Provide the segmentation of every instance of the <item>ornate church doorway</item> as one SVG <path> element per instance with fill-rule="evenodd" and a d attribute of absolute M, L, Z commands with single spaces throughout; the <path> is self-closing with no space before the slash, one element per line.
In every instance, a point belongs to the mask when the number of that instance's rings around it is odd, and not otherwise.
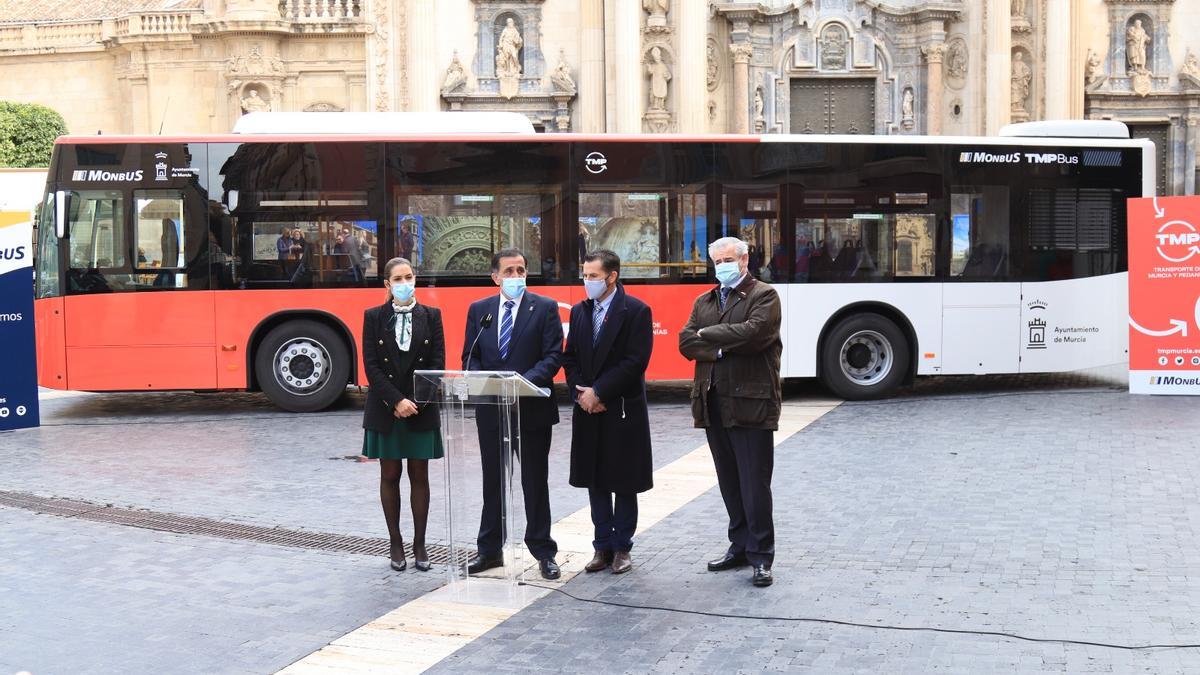
<path fill-rule="evenodd" d="M 873 134 L 875 130 L 876 92 L 876 81 L 872 78 L 792 78 L 791 85 L 789 133 L 840 134 Z"/>

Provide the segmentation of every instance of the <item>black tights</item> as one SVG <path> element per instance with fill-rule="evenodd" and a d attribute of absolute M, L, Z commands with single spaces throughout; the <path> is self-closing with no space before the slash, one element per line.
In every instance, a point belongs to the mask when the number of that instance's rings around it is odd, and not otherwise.
<path fill-rule="evenodd" d="M 387 527 L 393 550 L 393 558 L 403 558 L 403 540 L 400 528 L 400 510 L 401 506 L 400 479 L 403 472 L 403 460 L 380 459 L 380 497 Z M 428 478 L 428 460 L 418 459 L 409 459 L 410 506 L 412 511 L 414 524 L 413 551 L 418 560 L 427 560 L 428 556 L 425 547 L 426 531 L 430 500 L 430 490 Z"/>

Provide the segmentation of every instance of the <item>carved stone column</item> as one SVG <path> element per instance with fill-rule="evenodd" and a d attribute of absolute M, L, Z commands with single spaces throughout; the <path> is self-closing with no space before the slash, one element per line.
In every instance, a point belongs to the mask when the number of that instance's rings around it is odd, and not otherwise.
<path fill-rule="evenodd" d="M 407 59 L 409 64 L 408 77 L 409 110 L 423 112 L 436 111 L 440 109 L 439 66 L 437 62 L 436 3 L 425 0 L 411 0 L 408 6 Z"/>
<path fill-rule="evenodd" d="M 603 133 L 605 129 L 606 101 L 605 97 L 604 30 L 604 0 L 581 0 L 580 30 L 581 50 L 580 78 L 578 89 L 578 105 L 580 125 L 580 131 L 587 133 Z"/>
<path fill-rule="evenodd" d="M 366 74 L 347 74 L 348 96 L 345 107 L 346 110 L 353 111 L 367 111 Z"/>
<path fill-rule="evenodd" d="M 709 9 L 707 3 L 684 0 L 673 5 L 678 27 L 678 56 L 675 67 L 676 73 L 675 105 L 679 132 L 693 134 L 703 133 L 707 128 L 706 96 L 707 92 L 707 22 Z"/>
<path fill-rule="evenodd" d="M 641 61 L 641 30 L 640 21 L 642 13 L 640 0 L 615 0 L 614 24 L 615 42 L 615 104 L 616 132 L 633 134 L 642 132 L 641 111 L 645 104 L 643 92 L 643 69 Z"/>
<path fill-rule="evenodd" d="M 1001 127 L 1009 123 L 1011 112 L 1011 52 L 1012 48 L 1011 29 L 1011 0 L 987 0 L 987 20 L 985 35 L 986 86 L 984 103 L 985 113 L 985 134 L 997 135 Z"/>
<path fill-rule="evenodd" d="M 750 44 L 742 43 L 734 43 L 730 48 L 734 63 L 733 68 L 733 91 L 732 132 L 739 134 L 748 134 L 750 130 L 749 73 L 749 63 L 754 49 Z"/>
<path fill-rule="evenodd" d="M 1046 37 L 1045 85 L 1046 89 L 1045 104 L 1045 120 L 1071 119 L 1071 104 L 1074 90 L 1081 88 L 1081 82 L 1072 77 L 1072 54 L 1076 49 L 1078 42 L 1072 30 L 1072 3 L 1068 1 L 1046 3 Z"/>
<path fill-rule="evenodd" d="M 283 81 L 281 100 L 273 110 L 278 112 L 285 111 L 298 111 L 302 109 L 304 104 L 299 101 L 297 92 L 298 74 L 288 74 Z"/>
<path fill-rule="evenodd" d="M 922 47 L 921 51 L 927 61 L 926 129 L 929 135 L 941 135 L 942 131 L 943 99 L 943 63 L 947 48 L 945 42 L 936 42 Z"/>

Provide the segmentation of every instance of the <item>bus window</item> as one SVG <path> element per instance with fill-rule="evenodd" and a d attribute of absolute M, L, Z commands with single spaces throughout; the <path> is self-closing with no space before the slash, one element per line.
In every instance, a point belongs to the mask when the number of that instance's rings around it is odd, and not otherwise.
<path fill-rule="evenodd" d="M 113 275 L 112 270 L 127 269 L 123 200 L 120 192 L 98 190 L 71 192 L 68 199 L 69 267 L 71 282 L 71 290 L 87 292 L 116 290 L 125 287 L 130 275 Z"/>
<path fill-rule="evenodd" d="M 578 254 L 581 261 L 586 252 L 602 249 L 613 250 L 621 259 L 622 279 L 664 279 L 705 274 L 707 250 L 707 197 L 699 188 L 676 191 L 640 188 L 636 191 L 584 192 L 579 195 Z"/>
<path fill-rule="evenodd" d="M 38 242 L 36 298 L 56 297 L 62 294 L 59 285 L 59 262 L 58 241 L 55 222 L 56 212 L 54 192 L 49 192 L 46 196 L 38 215 L 38 225 L 37 236 Z"/>
<path fill-rule="evenodd" d="M 182 192 L 177 190 L 134 190 L 135 213 L 136 267 L 141 274 L 140 283 L 148 283 L 156 287 L 183 288 L 187 286 L 187 275 L 183 273 L 185 244 L 184 198 Z"/>
<path fill-rule="evenodd" d="M 795 219 L 795 280 L 836 282 L 859 281 L 879 281 L 902 277 L 931 277 L 935 274 L 937 216 L 929 211 L 937 207 L 928 192 L 896 192 L 892 190 L 852 190 L 848 191 L 807 191 L 795 198 L 801 203 L 797 207 L 803 215 Z M 899 212 L 910 209 L 915 212 Z"/>
<path fill-rule="evenodd" d="M 1121 261 L 1124 244 L 1124 205 L 1128 196 L 1122 190 L 1105 188 L 1079 188 L 1063 186 L 1033 188 L 1029 190 L 1028 207 L 1028 250 L 1024 272 L 1026 278 L 1037 281 L 1077 278 L 1116 273 L 1122 269 Z"/>
<path fill-rule="evenodd" d="M 788 278 L 788 261 L 780 230 L 778 189 L 739 189 L 734 186 L 726 188 L 722 196 L 723 213 L 722 236 L 735 236 L 748 243 L 749 269 L 752 274 L 766 281 L 782 281 Z"/>
<path fill-rule="evenodd" d="M 397 255 L 411 260 L 419 269 L 422 276 L 454 277 L 485 276 L 489 274 L 493 252 L 508 248 L 517 248 L 526 255 L 528 276 L 554 278 L 558 266 L 551 247 L 543 245 L 544 223 L 554 223 L 553 213 L 559 204 L 558 194 L 523 190 L 502 193 L 489 188 L 445 194 L 398 193 L 395 236 Z"/>
<path fill-rule="evenodd" d="M 951 215 L 952 237 L 950 271 L 952 277 L 979 279 L 1005 279 L 1009 277 L 1010 215 L 1010 187 L 1002 185 L 956 186 L 951 192 Z"/>

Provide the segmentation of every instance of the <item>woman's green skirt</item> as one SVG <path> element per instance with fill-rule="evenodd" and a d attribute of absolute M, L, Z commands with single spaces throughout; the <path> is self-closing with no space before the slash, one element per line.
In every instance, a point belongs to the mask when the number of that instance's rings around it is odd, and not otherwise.
<path fill-rule="evenodd" d="M 444 455 L 444 451 L 440 431 L 413 431 L 405 421 L 397 419 L 393 425 L 392 431 L 386 434 L 371 430 L 365 430 L 362 454 L 368 458 L 393 460 L 408 459 L 441 459 Z"/>

